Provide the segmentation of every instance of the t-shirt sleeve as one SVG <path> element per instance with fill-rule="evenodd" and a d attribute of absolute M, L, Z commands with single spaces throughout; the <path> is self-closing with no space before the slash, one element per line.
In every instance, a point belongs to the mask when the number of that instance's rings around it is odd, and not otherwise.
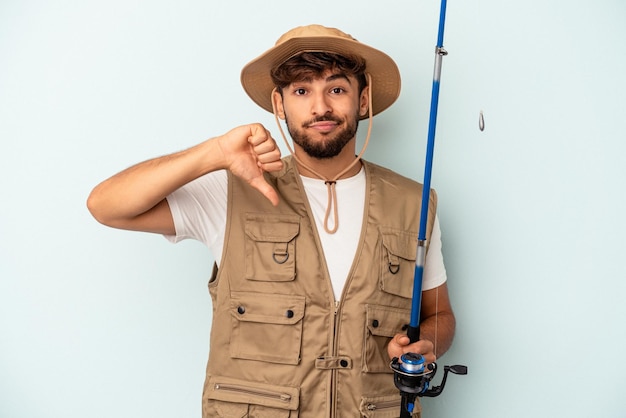
<path fill-rule="evenodd" d="M 422 291 L 436 288 L 446 282 L 447 276 L 443 258 L 442 248 L 441 231 L 438 216 L 436 216 L 426 257 L 424 268 L 422 284 Z"/>
<path fill-rule="evenodd" d="M 176 235 L 165 235 L 165 238 L 172 242 L 177 242 L 187 239 L 194 239 L 202 242 L 212 249 L 217 245 L 222 245 L 225 224 L 227 200 L 227 174 L 223 169 L 203 176 L 189 183 L 170 194 L 167 199 L 173 219 L 176 231 Z"/>

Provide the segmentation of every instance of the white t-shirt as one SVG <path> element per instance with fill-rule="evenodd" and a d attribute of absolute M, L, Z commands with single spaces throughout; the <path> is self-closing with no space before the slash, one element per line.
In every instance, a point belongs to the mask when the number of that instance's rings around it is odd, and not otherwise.
<path fill-rule="evenodd" d="M 357 249 L 362 225 L 365 200 L 366 178 L 363 168 L 358 175 L 337 181 L 336 187 L 339 229 L 332 235 L 325 231 L 323 225 L 328 200 L 327 187 L 323 180 L 305 177 L 301 177 L 316 223 L 330 275 L 336 299 L 339 300 Z M 227 206 L 227 174 L 223 169 L 201 177 L 187 184 L 167 197 L 175 225 L 176 235 L 165 237 L 172 242 L 178 242 L 185 239 L 194 239 L 205 243 L 211 251 L 218 265 L 222 256 L 225 233 Z M 444 283 L 447 278 L 441 248 L 441 233 L 438 218 L 436 217 L 423 272 L 423 290 L 432 289 Z M 328 226 L 332 229 L 334 220 L 331 215 Z"/>

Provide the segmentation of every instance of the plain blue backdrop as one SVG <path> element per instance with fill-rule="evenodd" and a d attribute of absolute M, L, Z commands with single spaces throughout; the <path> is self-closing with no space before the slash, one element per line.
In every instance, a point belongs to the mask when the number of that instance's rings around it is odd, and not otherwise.
<path fill-rule="evenodd" d="M 403 93 L 395 105 L 374 119 L 372 140 L 365 157 L 422 181 L 439 2 L 433 1 L 319 1 L 315 3 L 199 0 L 25 1 L 3 0 L 0 4 L 0 414 L 4 418 L 72 418 L 199 417 L 212 308 L 206 286 L 213 260 L 205 247 L 195 241 L 172 245 L 159 236 L 107 229 L 91 218 L 84 203 L 93 185 L 138 161 L 180 150 L 243 123 L 262 122 L 278 137 L 272 116 L 253 105 L 238 82 L 242 65 L 269 48 L 282 33 L 297 25 L 316 23 L 338 27 L 395 58 L 403 76 Z M 449 2 L 442 79 L 433 186 L 437 189 L 451 296 L 459 322 L 454 347 L 439 362 L 468 364 L 469 375 L 450 379 L 444 396 L 424 401 L 425 417 L 507 418 L 564 416 L 614 418 L 624 416 L 623 378 L 626 343 L 625 266 L 624 262 L 626 150 L 626 7 L 621 0 L 569 1 L 524 1 L 468 0 Z M 481 110 L 485 118 L 485 131 L 477 129 Z"/>

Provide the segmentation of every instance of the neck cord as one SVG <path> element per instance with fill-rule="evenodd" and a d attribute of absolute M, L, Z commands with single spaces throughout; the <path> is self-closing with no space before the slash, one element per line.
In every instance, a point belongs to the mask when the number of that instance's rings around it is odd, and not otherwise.
<path fill-rule="evenodd" d="M 368 109 L 369 121 L 367 135 L 362 150 L 350 164 L 331 179 L 324 176 L 319 173 L 299 159 L 295 153 L 286 137 L 281 124 L 279 120 L 273 98 L 276 87 L 272 93 L 272 98 L 271 102 L 275 119 L 282 137 L 286 145 L 296 162 L 308 170 L 320 179 L 324 180 L 327 187 L 328 195 L 328 201 L 324 221 L 324 228 L 327 233 L 333 234 L 337 231 L 339 226 L 336 187 L 336 181 L 359 162 L 367 147 L 371 135 L 373 114 L 372 105 L 372 87 L 371 76 L 367 74 L 369 90 L 368 91 L 368 101 L 369 99 Z M 332 230 L 328 225 L 330 216 L 331 208 L 333 211 L 333 217 L 334 221 Z"/>

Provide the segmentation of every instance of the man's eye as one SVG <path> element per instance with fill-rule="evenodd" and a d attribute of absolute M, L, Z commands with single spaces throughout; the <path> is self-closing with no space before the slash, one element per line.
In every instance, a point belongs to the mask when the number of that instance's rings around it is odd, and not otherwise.
<path fill-rule="evenodd" d="M 303 88 L 299 88 L 295 90 L 295 94 L 298 95 L 302 95 L 306 94 L 306 90 Z"/>
<path fill-rule="evenodd" d="M 340 87 L 336 87 L 331 90 L 332 92 L 332 93 L 336 94 L 340 94 L 340 93 L 344 92 L 344 89 Z"/>

